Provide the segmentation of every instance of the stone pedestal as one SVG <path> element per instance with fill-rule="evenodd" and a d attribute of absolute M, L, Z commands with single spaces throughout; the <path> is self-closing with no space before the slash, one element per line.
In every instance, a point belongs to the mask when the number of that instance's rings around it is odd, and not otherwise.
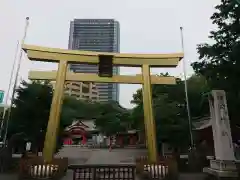
<path fill-rule="evenodd" d="M 210 166 L 212 169 L 216 169 L 222 171 L 235 171 L 237 170 L 236 167 L 235 161 L 228 161 L 224 160 L 226 161 L 218 160 L 211 160 L 210 162 Z"/>
<path fill-rule="evenodd" d="M 210 167 L 207 167 L 203 169 L 203 172 L 209 174 L 210 176 L 214 176 L 218 179 L 227 179 L 231 180 L 232 179 L 236 179 L 238 178 L 238 174 L 236 166 L 235 161 L 229 161 L 215 160 L 211 160 L 210 163 Z"/>
<path fill-rule="evenodd" d="M 233 146 L 230 126 L 227 105 L 226 96 L 224 91 L 222 90 L 214 90 L 209 98 L 209 103 L 210 109 L 211 119 L 213 134 L 215 154 L 215 160 L 211 160 L 210 165 L 210 167 L 204 168 L 203 171 L 208 174 L 217 177 L 217 179 L 234 179 L 238 177 L 238 173 L 237 172 Z"/>

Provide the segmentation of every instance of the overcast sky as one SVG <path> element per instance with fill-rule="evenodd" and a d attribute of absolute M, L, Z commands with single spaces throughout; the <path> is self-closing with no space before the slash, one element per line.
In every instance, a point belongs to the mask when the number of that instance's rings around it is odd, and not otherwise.
<path fill-rule="evenodd" d="M 69 28 L 70 21 L 76 18 L 113 18 L 120 22 L 120 51 L 126 53 L 166 53 L 181 52 L 180 33 L 179 27 L 184 26 L 185 50 L 185 59 L 188 65 L 188 75 L 192 74 L 193 72 L 190 66 L 191 62 L 198 60 L 198 56 L 196 50 L 196 45 L 203 42 L 207 42 L 209 31 L 214 28 L 209 18 L 214 11 L 214 6 L 221 0 L 87 0 L 17 0 L 0 0 L 0 58 L 1 62 L 0 69 L 0 89 L 7 91 L 9 82 L 11 69 L 13 64 L 14 57 L 17 41 L 22 39 L 25 25 L 25 17 L 30 17 L 30 23 L 27 34 L 26 44 L 30 44 L 44 46 L 60 48 L 67 48 L 68 44 Z M 29 62 L 24 55 L 19 77 L 27 79 L 28 70 L 48 70 L 55 69 L 56 65 Z M 134 92 L 141 86 L 139 85 L 120 85 L 120 103 L 126 107 L 131 107 L 130 101 Z M 182 76 L 182 65 L 181 61 L 176 69 L 154 69 L 151 73 L 158 74 L 161 72 L 169 72 L 176 76 Z M 121 68 L 121 74 L 135 74 L 140 73 L 140 69 L 134 68 Z"/>

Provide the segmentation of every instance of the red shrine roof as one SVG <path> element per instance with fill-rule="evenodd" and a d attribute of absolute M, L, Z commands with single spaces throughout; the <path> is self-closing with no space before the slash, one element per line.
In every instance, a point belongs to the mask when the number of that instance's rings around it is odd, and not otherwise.
<path fill-rule="evenodd" d="M 94 123 L 94 121 L 92 120 L 87 120 L 83 121 L 79 120 L 74 120 L 76 121 L 73 121 L 71 125 L 67 127 L 66 127 L 64 131 L 67 132 L 65 131 L 70 132 L 87 131 L 91 131 L 96 130 Z"/>
<path fill-rule="evenodd" d="M 69 126 L 66 128 L 69 129 L 80 127 L 85 128 L 90 128 L 82 122 L 78 120 L 75 121 L 73 121 L 73 123 Z"/>

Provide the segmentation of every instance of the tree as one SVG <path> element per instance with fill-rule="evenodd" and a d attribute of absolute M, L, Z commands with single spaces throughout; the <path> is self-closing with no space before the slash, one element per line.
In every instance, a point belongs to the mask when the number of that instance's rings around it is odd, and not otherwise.
<path fill-rule="evenodd" d="M 31 83 L 27 83 L 26 81 L 22 81 L 20 86 L 17 90 L 17 97 L 13 101 L 14 106 L 13 107 L 11 117 L 9 121 L 9 135 L 12 135 L 16 133 L 25 133 L 28 138 L 33 142 L 33 146 L 38 142 L 44 143 L 43 141 L 47 125 L 49 114 L 49 110 L 51 105 L 52 95 L 53 91 L 51 85 L 50 87 L 49 82 L 44 82 L 34 81 Z"/>
<path fill-rule="evenodd" d="M 143 102 L 141 101 L 142 102 L 138 102 L 138 104 L 131 110 L 130 114 L 130 118 L 132 123 L 132 127 L 133 129 L 137 129 L 143 131 L 144 131 L 144 119 L 143 106 Z M 138 90 L 136 94 L 135 94 L 132 96 L 139 94 L 137 93 L 142 92 Z M 132 102 L 134 101 L 136 104 L 136 101 L 133 100 Z"/>
<path fill-rule="evenodd" d="M 232 125 L 238 124 L 238 108 L 240 105 L 240 84 L 238 83 L 240 76 L 240 63 L 239 59 L 240 55 L 240 7 L 237 1 L 231 0 L 221 0 L 221 4 L 220 4 L 215 7 L 216 11 L 211 17 L 212 22 L 217 26 L 216 30 L 210 32 L 210 38 L 212 43 L 199 44 L 197 48 L 199 55 L 200 61 L 193 63 L 192 65 L 196 73 L 200 74 L 206 78 L 210 88 L 215 89 L 225 90 L 227 94 L 229 113 Z"/>
<path fill-rule="evenodd" d="M 73 119 L 78 118 L 89 118 L 89 119 L 97 117 L 97 116 L 99 113 L 99 105 L 96 103 L 89 103 L 85 101 L 77 100 L 76 98 L 69 96 L 65 96 L 63 103 L 61 115 L 61 123 L 63 127 L 65 127 L 71 124 Z"/>
<path fill-rule="evenodd" d="M 46 130 L 48 123 L 50 109 L 52 101 L 53 91 L 52 87 L 49 82 L 35 81 L 30 82 L 22 81 L 20 86 L 17 90 L 17 95 L 14 101 L 14 105 L 9 123 L 9 137 L 14 134 L 24 132 L 27 138 L 31 140 L 33 143 L 37 143 L 42 149 L 45 136 Z M 80 101 L 74 98 L 66 96 L 63 101 L 59 132 L 58 138 L 60 145 L 62 137 L 62 133 L 65 127 L 70 125 L 75 118 L 82 117 L 88 117 L 95 116 L 99 112 L 92 109 L 98 109 L 93 105 L 83 101 Z"/>
<path fill-rule="evenodd" d="M 31 140 L 34 143 L 40 145 L 40 148 L 42 148 L 45 137 L 46 130 L 48 123 L 50 109 L 52 101 L 53 91 L 52 87 L 49 82 L 35 81 L 30 82 L 22 81 L 20 86 L 17 90 L 17 96 L 14 100 L 14 105 L 11 118 L 9 122 L 9 136 L 15 134 L 24 132 L 27 138 Z M 58 138 L 58 143 L 57 147 L 60 148 L 61 147 L 63 131 L 65 127 L 70 125 L 75 118 L 90 118 L 88 119 L 96 118 L 96 125 L 104 134 L 111 135 L 125 130 L 131 125 L 131 121 L 129 119 L 130 115 L 130 111 L 121 107 L 118 103 L 114 102 L 102 103 L 90 103 L 85 101 L 81 101 L 69 96 L 65 96 L 63 102 L 61 114 L 60 124 Z"/>
<path fill-rule="evenodd" d="M 188 88 L 188 94 L 190 106 L 190 110 L 192 118 L 200 118 L 204 116 L 209 115 L 209 108 L 208 95 L 210 91 L 210 88 L 204 76 L 200 75 L 193 75 L 187 80 Z M 185 96 L 184 94 L 184 98 L 185 100 Z"/>
<path fill-rule="evenodd" d="M 122 107 L 116 102 L 109 102 L 107 103 L 100 103 L 98 108 L 99 108 L 100 113 L 96 119 L 95 122 L 96 127 L 103 133 L 108 136 L 114 135 L 115 134 L 119 132 L 125 131 L 129 128 L 131 124 L 130 117 L 130 112 L 126 109 Z"/>
<path fill-rule="evenodd" d="M 176 79 L 176 85 L 152 85 L 153 108 L 156 122 L 157 134 L 158 142 L 166 141 L 172 145 L 176 147 L 185 146 L 189 144 L 189 132 L 187 110 L 186 105 L 184 83 L 181 79 Z M 205 93 L 209 91 L 208 86 L 204 77 L 195 75 L 188 79 L 188 91 L 190 106 L 191 115 L 194 117 L 204 116 L 204 115 L 209 113 L 208 103 L 207 96 L 204 96 Z M 143 108 L 142 93 L 142 89 L 139 89 L 133 96 L 132 104 L 133 102 L 136 106 L 131 113 L 135 116 L 136 125 L 141 126 L 140 130 L 144 128 L 143 119 Z M 167 74 L 161 74 L 161 76 L 170 76 Z M 141 121 L 141 123 L 138 122 Z"/>

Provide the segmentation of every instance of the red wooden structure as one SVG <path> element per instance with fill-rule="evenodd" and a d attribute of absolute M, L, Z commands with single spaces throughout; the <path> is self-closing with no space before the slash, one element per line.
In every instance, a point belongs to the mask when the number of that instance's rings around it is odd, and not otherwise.
<path fill-rule="evenodd" d="M 88 129 L 89 127 L 80 121 L 76 120 L 78 121 L 74 121 L 71 126 L 66 127 L 64 131 L 65 131 L 66 137 L 64 140 L 64 145 L 72 145 L 73 143 L 73 139 L 81 139 L 81 144 L 86 144 L 87 140 Z"/>

